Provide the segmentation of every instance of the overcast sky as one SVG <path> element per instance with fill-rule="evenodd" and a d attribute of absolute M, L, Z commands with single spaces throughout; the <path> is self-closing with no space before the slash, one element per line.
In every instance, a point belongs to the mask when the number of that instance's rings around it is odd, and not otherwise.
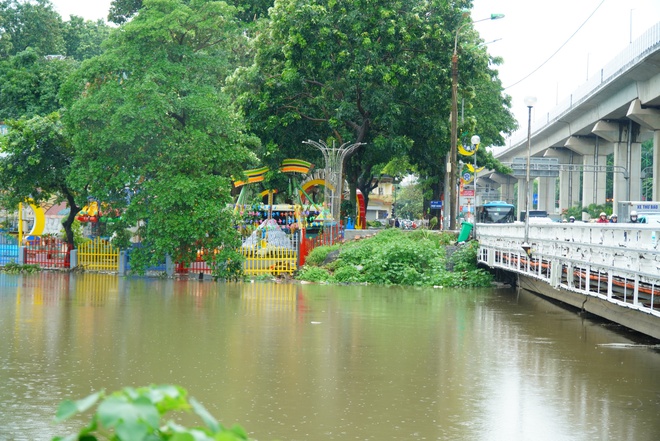
<path fill-rule="evenodd" d="M 598 71 L 645 31 L 660 21 L 660 0 L 473 0 L 472 20 L 477 20 L 488 17 L 493 13 L 505 14 L 504 19 L 479 22 L 474 25 L 484 40 L 488 45 L 489 53 L 504 58 L 504 64 L 498 68 L 506 92 L 513 97 L 512 110 L 518 119 L 522 130 L 526 133 L 527 119 L 527 109 L 524 104 L 524 96 L 535 96 L 538 101 L 534 109 L 533 119 L 548 112 Z M 106 19 L 111 0 L 50 0 L 65 20 L 71 13 L 89 19 Z"/>
<path fill-rule="evenodd" d="M 488 45 L 489 53 L 504 58 L 504 64 L 499 67 L 500 77 L 507 92 L 513 99 L 512 108 L 525 135 L 527 128 L 527 109 L 524 103 L 525 96 L 534 96 L 538 99 L 532 118 L 542 117 L 564 100 L 583 83 L 613 59 L 641 34 L 660 21 L 660 0 L 474 0 L 472 19 L 476 21 L 493 13 L 506 14 L 504 19 L 479 22 L 474 25 L 486 42 L 501 39 Z"/>

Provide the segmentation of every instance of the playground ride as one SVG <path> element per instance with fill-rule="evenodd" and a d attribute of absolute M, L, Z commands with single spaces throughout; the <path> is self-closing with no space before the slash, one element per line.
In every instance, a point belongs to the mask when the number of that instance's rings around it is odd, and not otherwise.
<path fill-rule="evenodd" d="M 43 233 L 45 225 L 45 212 L 42 207 L 36 205 L 30 201 L 27 201 L 27 204 L 33 213 L 33 217 L 34 221 L 31 229 L 27 235 L 27 238 L 32 238 L 41 236 Z M 18 242 L 19 244 L 23 243 L 24 238 L 23 233 L 23 225 L 24 219 L 29 219 L 24 217 L 24 204 L 20 202 L 18 209 Z"/>
<path fill-rule="evenodd" d="M 266 167 L 244 171 L 247 180 L 234 180 L 234 187 L 242 188 L 234 206 L 234 212 L 242 217 L 243 225 L 238 226 L 248 235 L 240 249 L 247 261 L 245 268 L 247 273 L 253 273 L 252 268 L 260 258 L 269 259 L 268 266 L 272 273 L 292 272 L 298 264 L 289 252 L 296 254 L 299 240 L 300 244 L 301 263 L 304 259 L 304 254 L 314 246 L 308 244 L 310 237 L 330 237 L 337 240 L 342 222 L 333 218 L 327 204 L 316 203 L 310 194 L 312 188 L 332 185 L 326 181 L 322 171 L 311 172 L 313 166 L 310 162 L 297 159 L 285 159 L 278 170 L 289 175 L 288 194 L 293 203 L 275 205 L 274 200 L 278 193 L 278 189 L 267 189 L 258 193 L 261 203 L 248 203 L 251 194 L 255 189 L 249 185 L 264 181 L 265 175 L 270 170 Z M 364 199 L 360 193 L 358 197 L 359 216 L 357 222 L 358 227 L 366 225 L 364 218 L 365 214 Z M 296 232 L 300 236 L 294 239 Z"/>

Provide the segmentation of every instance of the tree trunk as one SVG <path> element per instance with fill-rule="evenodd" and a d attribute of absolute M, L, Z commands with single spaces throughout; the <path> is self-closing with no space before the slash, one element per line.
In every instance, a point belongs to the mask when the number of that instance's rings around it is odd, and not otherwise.
<path fill-rule="evenodd" d="M 68 246 L 70 250 L 75 249 L 74 233 L 73 232 L 72 226 L 77 214 L 80 210 L 82 208 L 77 205 L 73 196 L 68 190 L 64 192 L 70 209 L 69 213 L 67 217 L 63 223 L 63 227 L 66 234 L 66 239 Z"/>

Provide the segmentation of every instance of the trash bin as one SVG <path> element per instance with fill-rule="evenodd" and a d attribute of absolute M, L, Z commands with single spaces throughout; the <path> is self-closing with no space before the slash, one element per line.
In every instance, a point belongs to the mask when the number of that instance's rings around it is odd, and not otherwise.
<path fill-rule="evenodd" d="M 469 237 L 473 227 L 473 224 L 468 222 L 464 222 L 463 224 L 462 222 L 461 230 L 458 237 L 457 241 L 458 243 L 465 242 L 467 241 Z"/>

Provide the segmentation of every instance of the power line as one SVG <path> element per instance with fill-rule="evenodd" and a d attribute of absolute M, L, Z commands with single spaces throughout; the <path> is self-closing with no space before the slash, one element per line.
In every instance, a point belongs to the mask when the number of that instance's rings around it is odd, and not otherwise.
<path fill-rule="evenodd" d="M 504 88 L 504 90 L 508 89 L 520 83 L 528 78 L 536 72 L 542 67 L 546 64 L 576 35 L 581 29 L 591 18 L 602 5 L 606 0 L 602 0 L 601 2 L 587 18 L 565 42 L 547 59 L 544 62 L 531 72 L 521 79 L 510 85 Z"/>

